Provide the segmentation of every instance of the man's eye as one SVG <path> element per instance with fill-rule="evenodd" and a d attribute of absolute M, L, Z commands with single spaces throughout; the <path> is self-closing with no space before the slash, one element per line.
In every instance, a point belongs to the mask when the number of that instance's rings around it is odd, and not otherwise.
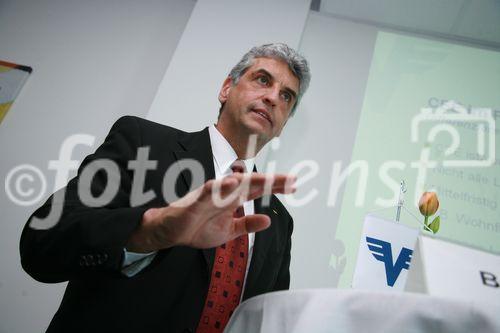
<path fill-rule="evenodd" d="M 269 83 L 269 79 L 265 76 L 259 76 L 257 79 L 259 83 L 261 83 L 267 85 Z"/>
<path fill-rule="evenodd" d="M 288 103 L 289 102 L 290 102 L 292 98 L 291 94 L 287 92 L 283 92 L 282 95 L 283 100 Z"/>

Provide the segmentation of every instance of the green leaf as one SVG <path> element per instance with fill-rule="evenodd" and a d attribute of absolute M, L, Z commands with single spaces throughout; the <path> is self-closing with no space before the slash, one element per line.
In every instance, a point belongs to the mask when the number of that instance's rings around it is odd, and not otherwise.
<path fill-rule="evenodd" d="M 435 235 L 438 231 L 440 226 L 440 216 L 437 216 L 429 225 L 429 227 Z"/>

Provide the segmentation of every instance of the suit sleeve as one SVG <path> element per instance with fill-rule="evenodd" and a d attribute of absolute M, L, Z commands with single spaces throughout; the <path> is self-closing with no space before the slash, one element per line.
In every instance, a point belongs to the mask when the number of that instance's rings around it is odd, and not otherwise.
<path fill-rule="evenodd" d="M 137 119 L 133 117 L 122 117 L 114 124 L 104 142 L 93 154 L 86 157 L 79 168 L 77 176 L 71 180 L 65 188 L 55 193 L 38 209 L 31 215 L 22 232 L 20 243 L 21 264 L 26 272 L 39 282 L 54 283 L 95 274 L 120 274 L 123 258 L 123 250 L 130 235 L 140 222 L 146 207 L 130 207 L 130 197 L 133 175 L 127 167 L 130 160 L 136 159 L 137 149 L 141 144 L 141 134 Z M 104 198 L 105 188 L 112 185 L 117 187 L 116 194 L 109 199 L 89 205 L 87 200 L 82 200 L 80 193 L 91 193 L 93 198 Z M 53 210 L 61 212 L 58 219 L 50 228 L 42 227 Z M 86 166 L 95 171 L 93 178 L 87 182 L 78 183 Z M 106 172 L 100 167 L 107 163 L 116 164 L 115 173 Z"/>
<path fill-rule="evenodd" d="M 274 291 L 284 290 L 288 290 L 290 285 L 290 272 L 289 267 L 290 269 L 291 253 L 291 238 L 293 231 L 293 220 L 290 216 L 290 220 L 288 226 L 288 232 L 287 236 L 286 245 L 281 263 L 280 269 L 279 271 L 277 280 L 274 287 Z"/>

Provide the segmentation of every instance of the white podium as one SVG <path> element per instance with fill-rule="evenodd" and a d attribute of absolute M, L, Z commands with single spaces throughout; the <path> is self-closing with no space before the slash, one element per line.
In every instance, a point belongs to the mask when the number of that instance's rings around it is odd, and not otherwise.
<path fill-rule="evenodd" d="M 387 333 L 416 332 L 465 333 L 475 332 L 488 333 L 500 333 L 500 309 L 494 309 L 457 300 L 405 292 L 398 293 L 388 292 L 372 292 L 357 290 L 323 289 L 312 289 L 310 290 L 295 290 L 271 293 L 255 297 L 246 301 L 239 306 L 225 329 L 224 333 L 275 333 L 279 332 L 296 333 L 310 332 L 315 333 L 340 332 L 345 333 L 356 332 Z"/>

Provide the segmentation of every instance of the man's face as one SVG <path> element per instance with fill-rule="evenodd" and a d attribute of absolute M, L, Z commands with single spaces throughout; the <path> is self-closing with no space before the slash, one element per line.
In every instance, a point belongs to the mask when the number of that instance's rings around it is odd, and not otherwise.
<path fill-rule="evenodd" d="M 229 77 L 224 82 L 223 86 L 219 94 L 219 101 L 225 104 L 218 124 L 244 135 L 257 134 L 259 143 L 264 144 L 280 134 L 296 101 L 299 88 L 299 80 L 294 75 L 285 62 L 271 58 L 256 58 L 252 66 L 250 66 L 235 86 Z"/>

